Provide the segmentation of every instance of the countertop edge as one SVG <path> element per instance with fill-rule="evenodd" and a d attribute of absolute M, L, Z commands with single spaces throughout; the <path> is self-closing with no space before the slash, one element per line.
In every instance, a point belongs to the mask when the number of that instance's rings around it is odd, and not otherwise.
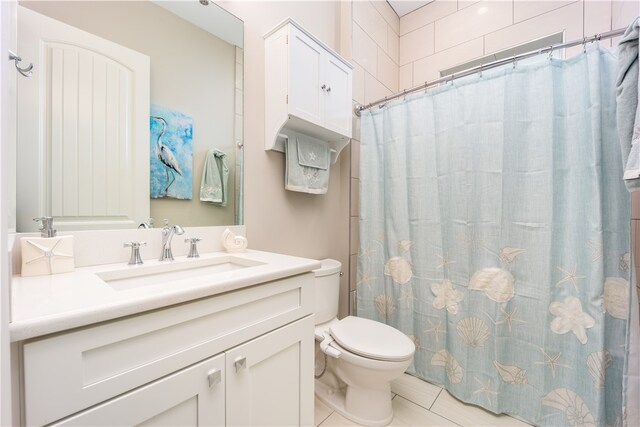
<path fill-rule="evenodd" d="M 146 312 L 188 302 L 269 282 L 311 272 L 321 266 L 320 261 L 309 259 L 298 258 L 299 262 L 290 267 L 281 267 L 275 270 L 256 275 L 250 278 L 243 278 L 239 280 L 231 280 L 221 285 L 215 284 L 194 288 L 190 288 L 167 294 L 156 295 L 144 298 L 138 298 L 98 308 L 90 307 L 85 310 L 78 310 L 68 313 L 45 316 L 32 319 L 11 322 L 9 326 L 10 338 L 11 343 L 40 337 L 69 330 Z"/>

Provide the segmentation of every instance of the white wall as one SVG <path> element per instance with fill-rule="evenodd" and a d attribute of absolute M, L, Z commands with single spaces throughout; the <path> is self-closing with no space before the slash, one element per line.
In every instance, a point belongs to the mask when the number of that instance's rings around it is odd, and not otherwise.
<path fill-rule="evenodd" d="M 12 403 L 10 361 L 10 341 L 9 332 L 10 310 L 10 277 L 7 234 L 9 228 L 15 226 L 14 218 L 9 212 L 16 205 L 10 206 L 11 195 L 16 193 L 9 188 L 9 184 L 15 182 L 15 169 L 5 161 L 0 163 L 0 219 L 0 425 L 7 426 L 12 424 Z M 15 145 L 8 142 L 15 139 L 15 107 L 11 104 L 15 103 L 15 86 L 16 72 L 11 61 L 1 61 L 0 66 L 0 86 L 2 95 L 0 99 L 0 159 L 15 158 L 8 150 Z M 8 49 L 15 50 L 15 24 L 16 16 L 15 1 L 2 1 L 0 5 L 0 50 L 6 54 Z"/>
<path fill-rule="evenodd" d="M 341 3 L 336 1 L 315 1 L 293 2 L 228 1 L 217 3 L 244 21 L 244 136 L 245 222 L 250 248 L 319 259 L 330 257 L 342 262 L 345 275 L 341 283 L 340 314 L 345 315 L 347 311 L 347 300 L 349 256 L 349 180 L 350 158 L 349 150 L 343 150 L 336 164 L 331 167 L 329 189 L 326 195 L 313 195 L 291 192 L 284 189 L 285 162 L 283 153 L 264 150 L 265 90 L 264 55 L 264 44 L 263 35 L 287 17 L 291 17 L 330 47 L 340 53 Z"/>
<path fill-rule="evenodd" d="M 640 1 L 585 0 L 573 1 L 493 0 L 474 1 L 437 0 L 400 19 L 400 75 L 399 86 L 403 89 L 439 78 L 439 71 L 500 50 L 561 31 L 565 31 L 565 40 L 569 41 L 627 26 L 640 12 Z M 581 46 L 568 51 L 567 55 L 580 52 Z M 612 41 L 602 41 L 604 45 L 610 46 Z"/>

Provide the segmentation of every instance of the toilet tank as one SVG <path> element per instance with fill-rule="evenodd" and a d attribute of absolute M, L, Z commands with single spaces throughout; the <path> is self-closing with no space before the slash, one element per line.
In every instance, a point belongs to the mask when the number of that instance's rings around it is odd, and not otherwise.
<path fill-rule="evenodd" d="M 321 261 L 322 265 L 321 268 L 314 270 L 315 278 L 315 323 L 319 324 L 327 322 L 336 317 L 338 312 L 341 262 L 331 259 L 325 259 Z"/>

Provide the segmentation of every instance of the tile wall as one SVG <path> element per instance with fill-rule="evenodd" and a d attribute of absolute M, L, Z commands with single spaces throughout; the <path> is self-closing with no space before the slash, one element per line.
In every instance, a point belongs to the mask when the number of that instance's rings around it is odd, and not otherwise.
<path fill-rule="evenodd" d="M 640 12 L 640 1 L 598 0 L 554 1 L 528 0 L 436 0 L 399 19 L 386 1 L 351 1 L 341 15 L 351 24 L 351 45 L 342 51 L 354 66 L 353 95 L 354 102 L 364 104 L 439 77 L 439 71 L 528 41 L 562 31 L 567 41 L 626 27 Z M 350 225 L 350 302 L 353 301 L 357 281 L 358 211 L 360 132 L 360 121 L 354 116 L 354 136 L 351 146 Z M 632 215 L 632 240 L 636 248 L 640 250 L 640 197 L 634 197 Z M 581 46 L 566 51 L 567 56 L 578 53 Z M 616 43 L 618 39 L 601 42 L 608 46 Z M 640 256 L 635 263 L 640 268 Z"/>
<path fill-rule="evenodd" d="M 399 91 L 399 75 L 400 19 L 386 1 L 349 1 L 348 9 L 343 12 L 343 16 L 350 13 L 352 17 L 350 21 L 351 58 L 348 58 L 354 67 L 353 80 L 353 103 L 365 104 Z M 356 271 L 358 244 L 358 215 L 360 143 L 360 120 L 354 116 L 353 125 L 353 137 L 351 145 L 350 226 L 350 287 L 349 297 L 351 313 L 353 313 L 353 305 L 357 280 Z"/>

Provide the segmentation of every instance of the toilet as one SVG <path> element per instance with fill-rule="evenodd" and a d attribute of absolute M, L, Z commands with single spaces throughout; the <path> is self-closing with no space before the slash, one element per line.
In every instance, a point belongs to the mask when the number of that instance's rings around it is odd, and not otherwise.
<path fill-rule="evenodd" d="M 388 425 L 393 418 L 390 383 L 404 372 L 412 362 L 415 345 L 405 334 L 390 326 L 376 321 L 353 316 L 349 316 L 341 320 L 337 320 L 341 262 L 326 258 L 319 269 L 315 270 L 315 336 L 316 340 L 315 381 L 315 392 L 318 399 L 343 416 L 359 424 L 375 427 Z"/>

